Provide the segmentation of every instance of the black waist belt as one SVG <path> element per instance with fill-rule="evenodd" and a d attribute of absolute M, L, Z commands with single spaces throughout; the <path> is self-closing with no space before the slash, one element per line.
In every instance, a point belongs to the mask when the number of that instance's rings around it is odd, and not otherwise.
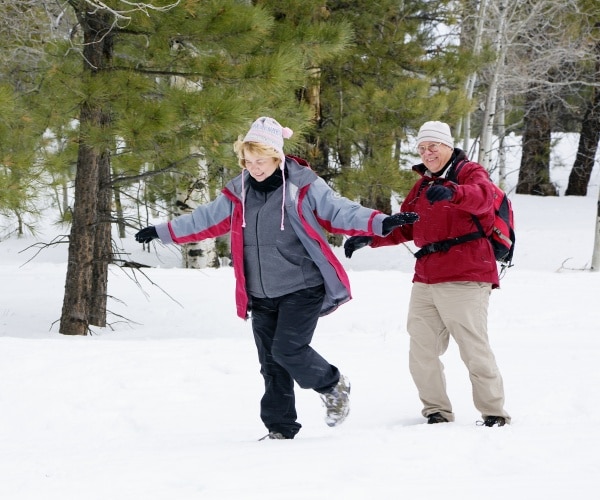
<path fill-rule="evenodd" d="M 426 245 L 414 254 L 417 259 L 430 254 L 440 252 L 447 252 L 451 247 L 483 237 L 482 233 L 478 231 L 461 236 L 436 242 Z"/>

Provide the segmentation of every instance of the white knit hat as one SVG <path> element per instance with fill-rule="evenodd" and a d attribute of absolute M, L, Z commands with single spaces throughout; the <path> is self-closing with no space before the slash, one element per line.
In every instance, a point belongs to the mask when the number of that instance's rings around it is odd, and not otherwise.
<path fill-rule="evenodd" d="M 454 141 L 448 124 L 438 121 L 429 121 L 424 123 L 419 130 L 417 138 L 417 145 L 425 141 L 436 142 L 444 144 L 454 149 Z"/>
<path fill-rule="evenodd" d="M 279 153 L 283 163 L 285 162 L 285 155 L 283 151 L 283 147 L 284 139 L 288 139 L 293 135 L 293 131 L 287 127 L 282 127 L 275 119 L 268 117 L 260 117 L 252 124 L 250 129 L 244 138 L 242 142 L 255 142 L 265 144 L 274 148 Z"/>
<path fill-rule="evenodd" d="M 282 127 L 275 119 L 268 117 L 260 117 L 254 121 L 242 142 L 254 142 L 264 144 L 273 148 L 278 152 L 282 161 L 279 166 L 282 172 L 283 191 L 281 209 L 281 222 L 280 229 L 284 230 L 285 201 L 286 197 L 286 183 L 284 170 L 285 166 L 285 155 L 283 151 L 283 145 L 284 139 L 290 138 L 293 134 L 293 130 L 287 127 Z M 242 228 L 246 227 L 245 212 L 245 196 L 244 177 L 242 174 Z"/>

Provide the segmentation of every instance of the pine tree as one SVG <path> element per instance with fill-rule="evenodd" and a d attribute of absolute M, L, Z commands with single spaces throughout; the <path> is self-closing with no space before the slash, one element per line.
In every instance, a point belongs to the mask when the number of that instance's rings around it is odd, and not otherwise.
<path fill-rule="evenodd" d="M 0 84 L 0 144 L 0 214 L 16 218 L 16 226 L 8 230 L 20 236 L 24 234 L 26 224 L 34 232 L 34 228 L 27 216 L 38 212 L 37 201 L 38 188 L 41 181 L 42 171 L 36 157 L 36 153 L 39 149 L 42 129 L 34 120 L 32 115 L 28 110 L 23 98 L 9 84 Z"/>
<path fill-rule="evenodd" d="M 402 141 L 425 121 L 439 119 L 452 123 L 467 106 L 460 70 L 466 58 L 452 42 L 451 37 L 440 32 L 440 23 L 449 22 L 450 12 L 445 2 L 407 2 L 354 0 L 349 2 L 327 2 L 334 19 L 343 19 L 351 23 L 354 33 L 354 42 L 351 54 L 338 58 L 323 70 L 322 118 L 317 134 L 326 154 L 321 157 L 321 171 L 327 176 L 342 172 L 338 182 L 342 192 L 348 196 L 360 199 L 362 203 L 389 213 L 392 192 L 404 192 L 414 179 L 411 174 L 402 170 L 408 151 L 402 151 Z"/>
<path fill-rule="evenodd" d="M 300 121 L 293 123 L 303 134 L 302 139 L 297 146 L 297 152 L 306 159 L 317 172 L 328 178 L 323 158 L 328 155 L 322 150 L 323 144 L 316 132 L 322 125 L 323 120 L 322 105 L 322 97 L 326 84 L 323 74 L 324 67 L 340 57 L 345 57 L 349 52 L 353 31 L 350 23 L 344 19 L 335 19 L 328 7 L 329 2 L 322 0 L 262 0 L 255 3 L 269 9 L 275 20 L 275 29 L 267 50 L 288 50 L 293 47 L 301 52 L 301 65 L 304 77 L 302 85 L 289 91 L 295 91 L 298 101 L 307 105 L 308 114 L 300 117 Z"/>
<path fill-rule="evenodd" d="M 0 112 L 0 208 L 0 212 L 10 218 L 16 218 L 15 231 L 21 236 L 26 225 L 30 231 L 35 232 L 36 214 L 42 209 L 38 194 L 51 175 L 43 161 L 43 156 L 49 144 L 43 134 L 48 122 L 47 116 L 39 111 L 38 87 L 40 74 L 43 69 L 45 56 L 44 47 L 54 39 L 65 35 L 65 23 L 61 22 L 60 8 L 38 0 L 25 0 L 18 2 L 0 1 Z"/>
<path fill-rule="evenodd" d="M 233 175 L 223 165 L 234 165 L 231 147 L 237 133 L 247 128 L 254 118 L 284 108 L 291 117 L 300 117 L 304 113 L 289 88 L 301 86 L 303 80 L 302 55 L 292 47 L 267 53 L 263 49 L 272 33 L 273 19 L 265 9 L 232 0 L 171 3 L 97 2 L 97 9 L 90 9 L 90 1 L 69 0 L 69 4 L 78 18 L 82 37 L 54 51 L 55 62 L 46 80 L 46 95 L 61 96 L 61 102 L 75 104 L 71 109 L 79 122 L 79 140 L 73 221 L 69 245 L 69 263 L 60 329 L 60 333 L 86 335 L 90 324 L 105 325 L 106 269 L 110 260 L 110 223 L 108 190 L 118 186 L 122 191 L 130 182 L 152 178 L 148 196 L 156 200 L 173 200 L 180 180 L 197 176 L 199 151 L 209 170 L 208 182 Z M 173 78 L 183 79 L 185 85 L 173 85 Z"/>

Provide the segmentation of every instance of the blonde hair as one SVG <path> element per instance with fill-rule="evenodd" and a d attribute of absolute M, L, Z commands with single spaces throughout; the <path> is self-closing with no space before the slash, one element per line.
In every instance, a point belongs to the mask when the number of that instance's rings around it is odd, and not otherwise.
<path fill-rule="evenodd" d="M 249 142 L 244 142 L 242 137 L 240 136 L 233 146 L 234 150 L 238 157 L 238 163 L 243 169 L 245 166 L 244 152 L 249 152 L 260 156 L 276 158 L 281 163 L 281 153 L 271 146 L 262 143 L 247 141 Z"/>

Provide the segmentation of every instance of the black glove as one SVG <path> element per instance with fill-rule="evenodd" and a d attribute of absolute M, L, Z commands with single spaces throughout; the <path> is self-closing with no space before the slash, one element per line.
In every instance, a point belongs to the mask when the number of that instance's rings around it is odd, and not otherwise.
<path fill-rule="evenodd" d="M 137 242 L 142 243 L 149 243 L 154 239 L 159 238 L 155 227 L 153 225 L 148 227 L 144 228 L 135 234 L 135 238 Z"/>
<path fill-rule="evenodd" d="M 372 238 L 368 236 L 355 236 L 348 238 L 344 244 L 345 257 L 351 258 L 353 252 L 370 244 L 372 240 Z"/>
<path fill-rule="evenodd" d="M 385 235 L 395 228 L 399 226 L 407 224 L 411 224 L 419 220 L 419 215 L 414 212 L 401 212 L 387 217 L 383 220 L 382 227 L 382 231 Z"/>
<path fill-rule="evenodd" d="M 451 200 L 454 194 L 454 190 L 448 187 L 439 184 L 435 184 L 427 189 L 426 194 L 427 200 L 432 204 L 439 201 L 447 200 Z"/>

